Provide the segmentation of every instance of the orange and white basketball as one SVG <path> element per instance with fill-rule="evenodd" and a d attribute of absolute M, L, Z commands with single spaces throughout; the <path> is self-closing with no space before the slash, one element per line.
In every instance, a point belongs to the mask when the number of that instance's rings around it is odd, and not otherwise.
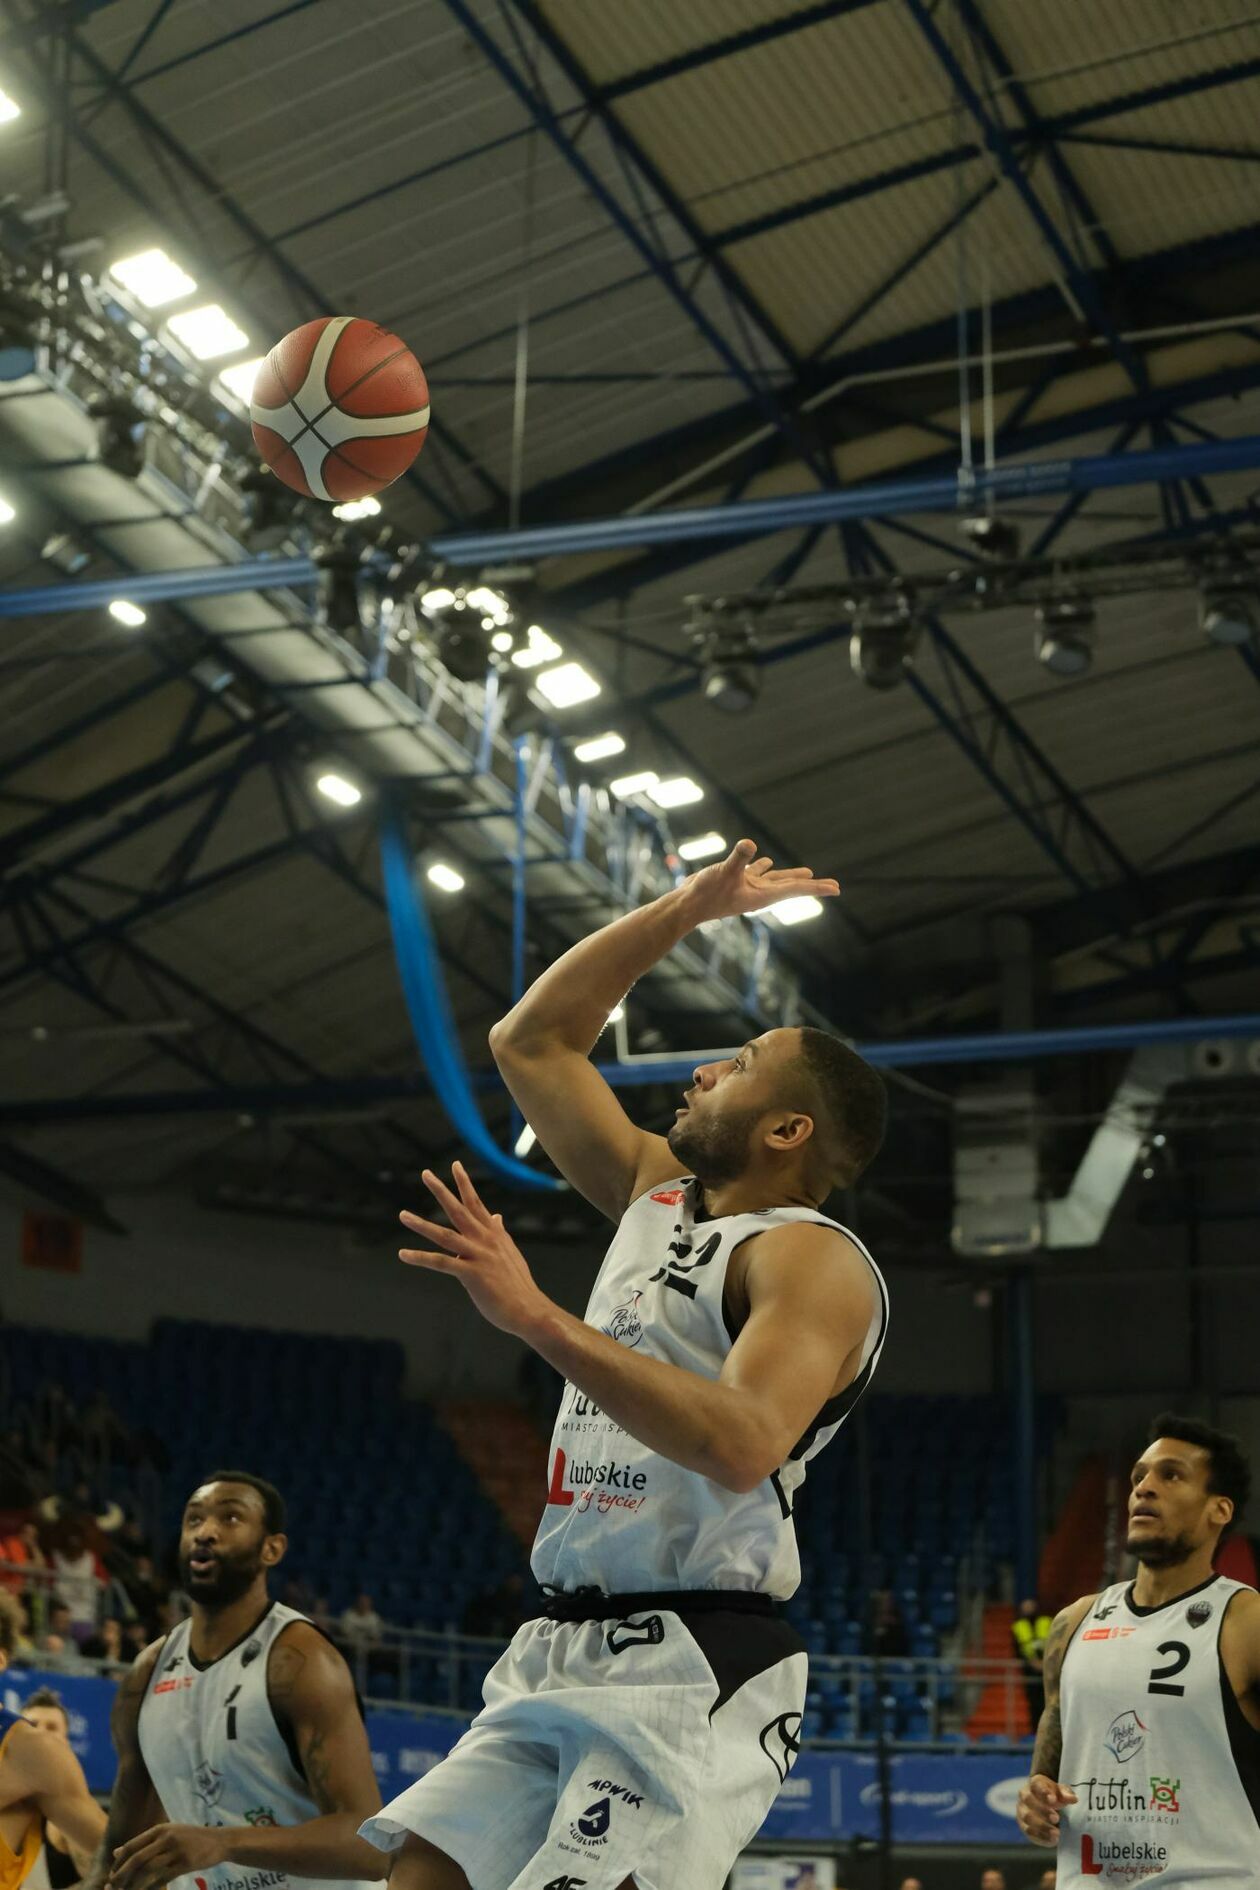
<path fill-rule="evenodd" d="M 414 461 L 426 438 L 430 413 L 427 377 L 413 353 L 397 336 L 369 321 L 353 317 L 325 317 L 299 326 L 276 344 L 259 370 L 250 400 L 253 437 L 263 460 L 283 482 L 304 496 L 339 504 L 374 494 L 400 477 Z"/>

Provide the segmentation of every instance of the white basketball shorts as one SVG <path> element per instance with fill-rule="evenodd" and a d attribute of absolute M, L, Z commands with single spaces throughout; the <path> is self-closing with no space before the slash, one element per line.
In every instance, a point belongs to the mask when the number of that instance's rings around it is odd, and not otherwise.
<path fill-rule="evenodd" d="M 795 1631 L 772 1614 L 730 1610 L 673 1611 L 653 1598 L 651 1606 L 618 1618 L 572 1622 L 539 1620 L 524 1625 L 485 1680 L 483 1709 L 447 1758 L 362 1826 L 362 1835 L 381 1850 L 395 1851 L 412 1831 L 458 1862 L 474 1890 L 615 1890 L 632 1874 L 639 1890 L 720 1890 L 734 1862 L 763 1822 L 797 1753 L 807 1680 L 807 1656 Z"/>

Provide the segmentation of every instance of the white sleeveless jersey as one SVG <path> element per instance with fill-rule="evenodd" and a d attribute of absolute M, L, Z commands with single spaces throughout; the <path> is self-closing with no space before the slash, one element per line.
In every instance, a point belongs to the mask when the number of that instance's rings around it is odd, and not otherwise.
<path fill-rule="evenodd" d="M 715 1589 L 751 1590 L 786 1599 L 798 1586 L 800 1569 L 791 1511 L 808 1463 L 830 1440 L 871 1381 L 887 1328 L 888 1296 L 882 1277 L 859 1241 L 834 1221 L 808 1208 L 784 1207 L 694 1221 L 701 1190 L 693 1177 L 660 1184 L 631 1203 L 618 1227 L 589 1300 L 584 1320 L 643 1356 L 659 1359 L 715 1381 L 733 1342 L 724 1317 L 723 1294 L 730 1255 L 745 1241 L 775 1226 L 799 1222 L 832 1227 L 846 1234 L 871 1265 L 878 1299 L 853 1384 L 825 1405 L 780 1469 L 750 1493 L 736 1493 L 657 1454 L 627 1434 L 571 1383 L 566 1384 L 552 1439 L 547 1500 L 533 1550 L 532 1571 L 542 1586 L 567 1591 L 590 1586 L 607 1593 Z"/>
<path fill-rule="evenodd" d="M 1260 1733 L 1245 1720 L 1221 1663 L 1218 1640 L 1227 1605 L 1243 1585 L 1218 1576 L 1158 1608 L 1140 1609 L 1132 1601 L 1130 1584 L 1118 1584 L 1100 1595 L 1073 1637 L 1063 1663 L 1061 1689 L 1063 1748 L 1058 1776 L 1080 1800 L 1061 1811 L 1057 1890 L 1138 1884 L 1208 1886 L 1213 1890 L 1260 1890 Z"/>
<path fill-rule="evenodd" d="M 207 1827 L 297 1825 L 320 1815 L 300 1767 L 274 1717 L 267 1689 L 268 1659 L 277 1637 L 289 1623 L 307 1618 L 280 1603 L 273 1603 L 260 1622 L 235 1646 L 208 1666 L 198 1666 L 189 1647 L 190 1622 L 182 1621 L 165 1640 L 141 1705 L 138 1725 L 141 1754 L 169 1821 Z M 197 1890 L 303 1890 L 317 1881 L 278 1871 L 227 1863 L 197 1874 Z M 338 1890 L 331 1880 L 320 1879 L 325 1890 Z M 339 1890 L 359 1890 L 344 1883 Z"/>

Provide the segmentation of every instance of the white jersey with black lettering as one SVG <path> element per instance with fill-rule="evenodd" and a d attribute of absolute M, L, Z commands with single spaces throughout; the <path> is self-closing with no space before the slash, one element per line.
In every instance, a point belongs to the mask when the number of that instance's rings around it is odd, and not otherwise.
<path fill-rule="evenodd" d="M 1090 1886 L 1211 1886 L 1213 1890 L 1260 1890 L 1260 1733 L 1246 1721 L 1220 1659 L 1220 1632 L 1228 1605 L 1243 1584 L 1215 1577 L 1158 1608 L 1134 1605 L 1131 1583 L 1114 1585 L 1099 1595 L 1069 1644 L 1061 1672 L 1062 1755 L 1058 1775 L 1079 1801 L 1062 1809 L 1057 1865 L 1059 1890 Z"/>
<path fill-rule="evenodd" d="M 275 1719 L 267 1687 L 268 1659 L 278 1636 L 290 1623 L 307 1618 L 280 1603 L 272 1603 L 265 1616 L 233 1647 L 213 1662 L 200 1664 L 190 1650 L 190 1622 L 182 1621 L 168 1636 L 158 1656 L 138 1716 L 139 1745 L 148 1772 L 170 1822 L 207 1826 L 292 1826 L 320 1816 L 300 1767 L 299 1757 Z M 314 1890 L 315 1881 L 285 1872 L 225 1864 L 200 1872 L 194 1881 L 200 1890 Z M 359 1890 L 359 1885 L 318 1880 L 329 1890 Z"/>
<path fill-rule="evenodd" d="M 824 1406 L 780 1468 L 752 1491 L 739 1494 L 676 1464 L 633 1439 L 571 1383 L 566 1383 L 551 1445 L 548 1497 L 531 1556 L 533 1573 L 544 1588 L 567 1591 L 593 1587 L 610 1594 L 706 1589 L 751 1590 L 784 1600 L 797 1589 L 800 1572 L 791 1505 L 810 1462 L 832 1438 L 871 1381 L 887 1330 L 888 1294 L 882 1277 L 862 1243 L 838 1223 L 807 1207 L 783 1207 L 697 1220 L 700 1190 L 694 1177 L 660 1184 L 632 1202 L 620 1222 L 592 1291 L 584 1320 L 639 1353 L 715 1381 L 734 1342 L 724 1317 L 724 1287 L 730 1258 L 739 1245 L 774 1226 L 809 1223 L 834 1228 L 852 1241 L 870 1265 L 878 1292 L 854 1382 Z"/>

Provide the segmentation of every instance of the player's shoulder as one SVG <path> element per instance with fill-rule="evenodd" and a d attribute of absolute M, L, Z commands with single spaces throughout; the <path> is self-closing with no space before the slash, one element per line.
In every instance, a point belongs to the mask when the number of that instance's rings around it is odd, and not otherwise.
<path fill-rule="evenodd" d="M 874 1297 L 878 1292 L 875 1273 L 868 1256 L 851 1235 L 837 1226 L 822 1221 L 777 1221 L 752 1235 L 742 1244 L 750 1288 L 766 1290 L 777 1284 L 825 1294 L 838 1288 L 868 1292 Z"/>
<path fill-rule="evenodd" d="M 348 1665 L 342 1653 L 318 1625 L 305 1617 L 298 1616 L 287 1621 L 277 1632 L 268 1651 L 267 1674 L 268 1687 L 273 1696 L 297 1689 L 305 1677 L 316 1674 L 324 1678 L 334 1673 L 349 1673 Z"/>
<path fill-rule="evenodd" d="M 1059 1610 L 1052 1621 L 1051 1638 L 1062 1642 L 1069 1638 L 1081 1624 L 1099 1598 L 1101 1591 L 1095 1591 L 1079 1597 Z"/>
<path fill-rule="evenodd" d="M 5 1794 L 10 1800 L 27 1795 L 50 1784 L 64 1769 L 61 1754 L 71 1751 L 62 1741 L 50 1739 L 28 1720 L 6 1710 L 0 1722 L 0 1764 L 3 1768 Z"/>

